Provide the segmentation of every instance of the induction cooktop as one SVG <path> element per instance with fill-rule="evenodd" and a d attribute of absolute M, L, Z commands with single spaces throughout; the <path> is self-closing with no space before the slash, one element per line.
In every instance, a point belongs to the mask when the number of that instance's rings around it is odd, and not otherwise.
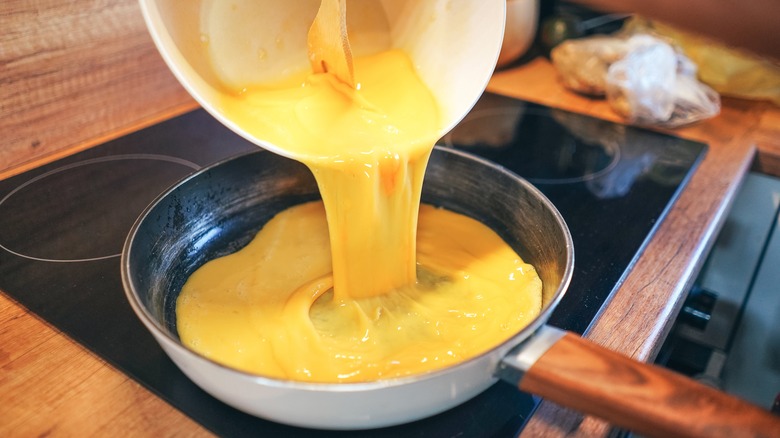
<path fill-rule="evenodd" d="M 0 290 L 214 433 L 223 436 L 377 436 L 381 437 L 516 436 L 540 400 L 500 382 L 470 401 L 434 417 L 395 427 L 346 433 L 295 428 L 270 422 L 240 412 L 207 395 L 177 369 L 134 315 L 122 289 L 120 274 L 120 251 L 131 225 L 149 203 L 180 179 L 205 166 L 256 148 L 218 123 L 200 109 L 0 182 Z M 462 122 L 438 142 L 441 146 L 461 149 L 492 160 L 534 183 L 558 208 L 571 230 L 577 259 L 571 286 L 548 323 L 583 335 L 625 277 L 706 152 L 705 145 L 641 129 L 625 126 L 497 95 L 486 93 Z"/>

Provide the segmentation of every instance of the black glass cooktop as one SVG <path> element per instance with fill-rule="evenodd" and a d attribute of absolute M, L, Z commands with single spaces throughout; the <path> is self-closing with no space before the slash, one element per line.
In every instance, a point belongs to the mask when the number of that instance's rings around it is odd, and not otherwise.
<path fill-rule="evenodd" d="M 134 315 L 125 298 L 120 279 L 120 252 L 129 228 L 147 204 L 172 184 L 199 168 L 254 148 L 204 113 L 201 109 L 0 182 L 0 290 L 216 434 L 224 436 L 378 436 L 382 437 L 515 436 L 539 401 L 500 382 L 475 398 L 435 417 L 391 428 L 347 433 L 300 429 L 268 422 L 236 411 L 201 391 L 175 367 Z M 535 183 L 559 209 L 572 231 L 575 249 L 575 268 L 571 287 L 550 319 L 550 324 L 583 334 L 631 267 L 704 154 L 705 145 L 486 93 L 462 123 L 440 141 L 442 145 L 464 149 L 497 162 Z"/>

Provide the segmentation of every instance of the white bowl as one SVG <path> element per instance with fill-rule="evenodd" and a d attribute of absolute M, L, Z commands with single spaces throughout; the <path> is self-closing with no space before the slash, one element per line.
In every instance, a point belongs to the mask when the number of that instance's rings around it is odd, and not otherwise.
<path fill-rule="evenodd" d="M 159 50 L 173 73 L 195 99 L 209 112 L 233 131 L 262 147 L 284 155 L 284 151 L 261 138 L 255 138 L 225 116 L 214 102 L 224 84 L 235 86 L 268 82 L 308 66 L 306 35 L 319 5 L 319 0 L 246 0 L 241 6 L 247 8 L 239 14 L 231 13 L 231 3 L 220 0 L 140 0 L 146 23 Z M 347 10 L 348 26 L 353 53 L 357 55 L 372 53 L 389 48 L 401 48 L 410 55 L 420 76 L 433 93 L 440 105 L 444 122 L 440 135 L 444 135 L 464 117 L 485 89 L 494 70 L 503 39 L 506 2 L 502 0 L 381 0 L 375 1 L 349 0 Z"/>
<path fill-rule="evenodd" d="M 537 30 L 539 14 L 539 0 L 507 0 L 506 25 L 502 46 L 497 64 L 498 67 L 503 67 L 513 62 L 526 53 L 533 43 Z"/>

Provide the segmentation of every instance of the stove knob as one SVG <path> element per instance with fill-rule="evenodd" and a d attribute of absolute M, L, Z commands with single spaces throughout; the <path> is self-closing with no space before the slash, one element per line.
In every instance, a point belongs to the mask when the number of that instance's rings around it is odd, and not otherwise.
<path fill-rule="evenodd" d="M 679 319 L 680 322 L 703 331 L 711 319 L 712 311 L 717 300 L 717 295 L 712 292 L 695 285 L 691 290 L 683 306 Z"/>

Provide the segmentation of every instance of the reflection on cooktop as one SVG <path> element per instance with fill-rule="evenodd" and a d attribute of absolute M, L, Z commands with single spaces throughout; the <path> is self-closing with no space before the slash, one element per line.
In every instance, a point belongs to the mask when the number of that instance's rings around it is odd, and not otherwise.
<path fill-rule="evenodd" d="M 475 153 L 501 164 L 533 183 L 541 186 L 582 183 L 596 198 L 607 199 L 627 196 L 636 181 L 645 178 L 652 178 L 665 185 L 681 183 L 688 173 L 686 163 L 695 162 L 701 148 L 688 146 L 684 140 L 560 110 L 543 107 L 496 95 L 486 94 L 460 124 L 442 139 L 441 144 Z"/>
<path fill-rule="evenodd" d="M 170 360 L 132 312 L 122 287 L 118 254 L 132 224 L 144 207 L 165 189 L 196 169 L 256 148 L 200 110 L 176 118 L 0 182 L 0 290 L 28 309 L 219 436 L 365 436 L 366 432 L 330 432 L 289 427 L 252 417 L 217 401 L 194 385 Z M 579 334 L 586 330 L 622 280 L 704 154 L 704 145 L 486 93 L 468 117 L 441 142 L 484 156 L 532 181 L 557 207 L 571 230 L 576 254 L 573 281 L 548 322 Z M 539 400 L 506 384 L 496 384 L 475 398 L 447 412 L 414 423 L 367 432 L 378 437 L 471 436 L 516 436 Z"/>
<path fill-rule="evenodd" d="M 590 180 L 610 171 L 619 162 L 620 150 L 613 145 L 585 141 L 572 135 L 546 113 L 520 106 L 487 109 L 475 109 L 456 127 L 444 137 L 443 143 L 448 146 L 457 147 L 485 157 L 497 162 L 511 162 L 513 171 L 534 183 L 562 184 Z"/>
<path fill-rule="evenodd" d="M 5 212 L 13 212 L 17 220 L 0 228 L 0 247 L 18 256 L 41 261 L 58 262 L 79 262 L 120 256 L 124 238 L 113 230 L 128 229 L 146 206 L 148 200 L 200 166 L 182 158 L 149 154 L 134 154 L 88 159 L 55 168 L 23 183 L 0 199 L 0 217 Z M 113 197 L 120 197 L 123 202 L 114 202 Z M 83 232 L 73 232 L 79 228 Z"/>

